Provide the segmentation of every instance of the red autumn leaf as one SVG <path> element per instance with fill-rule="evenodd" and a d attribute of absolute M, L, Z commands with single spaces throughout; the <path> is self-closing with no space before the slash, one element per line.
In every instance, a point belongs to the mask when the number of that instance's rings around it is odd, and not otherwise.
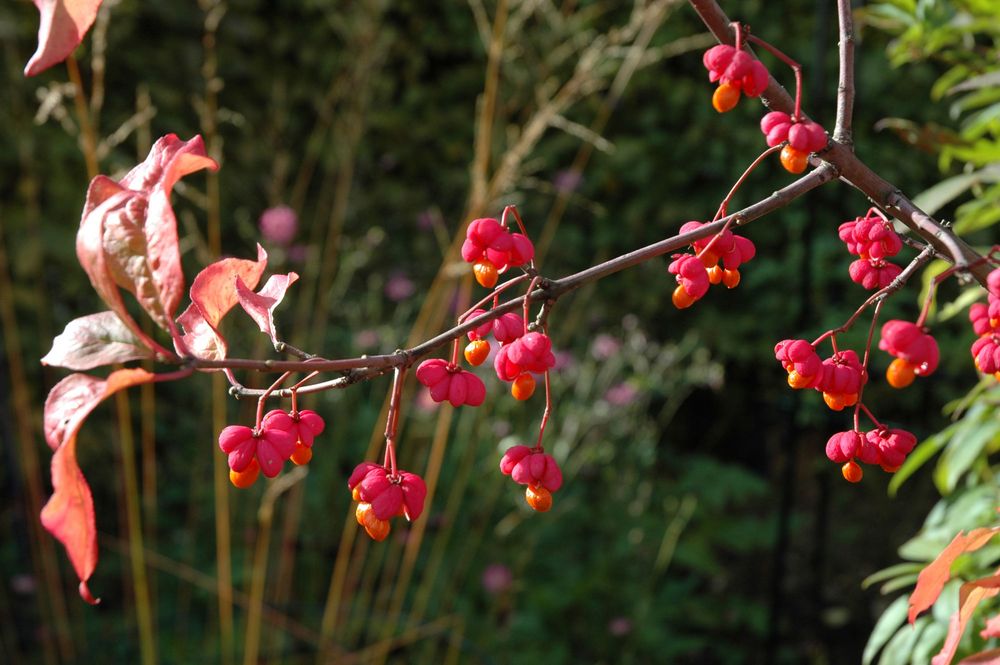
<path fill-rule="evenodd" d="M 261 289 L 256 293 L 246 286 L 240 277 L 236 278 L 236 290 L 240 305 L 257 324 L 262 332 L 268 335 L 274 344 L 277 340 L 273 316 L 274 309 L 281 303 L 288 287 L 298 279 L 298 274 L 291 272 L 286 275 L 272 275 Z"/>
<path fill-rule="evenodd" d="M 41 360 L 42 364 L 69 368 L 75 370 L 85 370 L 104 365 L 124 362 L 132 360 L 153 358 L 153 351 L 130 330 L 114 312 L 107 311 L 78 318 L 68 323 L 62 333 L 55 338 L 51 349 Z"/>
<path fill-rule="evenodd" d="M 38 34 L 38 47 L 23 71 L 25 76 L 33 76 L 66 59 L 79 44 L 95 20 L 101 0 L 33 0 L 40 13 L 40 24 Z"/>
<path fill-rule="evenodd" d="M 160 327 L 172 333 L 172 318 L 183 296 L 184 288 L 175 218 L 170 203 L 170 191 L 180 177 L 203 168 L 217 169 L 216 163 L 206 156 L 203 141 L 197 136 L 188 141 L 181 141 L 176 135 L 170 134 L 157 140 L 144 162 L 133 168 L 119 183 L 100 175 L 91 182 L 77 238 L 77 255 L 95 289 L 105 302 L 137 336 L 153 348 L 168 353 L 143 334 L 126 310 L 119 287 L 132 293 L 143 308 Z"/>
<path fill-rule="evenodd" d="M 908 619 L 911 624 L 920 613 L 932 606 L 939 596 L 950 575 L 951 564 L 962 554 L 980 549 L 999 531 L 1000 527 L 974 529 L 967 534 L 959 532 L 948 546 L 927 566 L 919 574 L 916 586 L 910 597 Z"/>
<path fill-rule="evenodd" d="M 40 516 L 43 526 L 64 545 L 68 556 L 80 580 L 79 591 L 84 600 L 92 604 L 98 602 L 90 593 L 86 583 L 96 567 L 98 556 L 93 500 L 89 487 L 76 461 L 76 449 L 77 433 L 90 412 L 102 401 L 119 390 L 132 386 L 153 381 L 156 376 L 142 369 L 124 369 L 113 372 L 105 379 L 82 374 L 72 374 L 61 381 L 49 392 L 44 409 L 44 430 L 47 443 L 55 450 L 51 466 L 53 494 L 43 508 Z"/>
<path fill-rule="evenodd" d="M 959 592 L 959 608 L 952 616 L 949 623 L 948 633 L 941 650 L 931 661 L 932 665 L 950 665 L 969 621 L 978 605 L 984 600 L 997 596 L 1000 592 L 1000 573 L 990 577 L 972 581 L 961 585 Z"/>
<path fill-rule="evenodd" d="M 257 247 L 258 261 L 230 258 L 217 261 L 204 268 L 194 279 L 190 290 L 191 304 L 176 321 L 185 329 L 179 340 L 175 340 L 175 346 L 182 355 L 191 354 L 199 358 L 219 360 L 226 358 L 227 348 L 225 340 L 217 329 L 223 317 L 238 303 L 236 280 L 241 279 L 249 289 L 255 288 L 267 264 L 267 253 L 258 243 Z"/>

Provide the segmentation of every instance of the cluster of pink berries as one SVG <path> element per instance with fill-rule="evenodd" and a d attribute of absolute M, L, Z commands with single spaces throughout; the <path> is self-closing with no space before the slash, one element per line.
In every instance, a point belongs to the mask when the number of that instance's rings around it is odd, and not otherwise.
<path fill-rule="evenodd" d="M 975 332 L 978 337 L 971 347 L 971 351 L 977 370 L 986 374 L 992 374 L 1000 381 L 1000 268 L 993 270 L 987 277 L 988 290 L 988 298 L 987 303 L 976 303 L 971 306 L 969 313 L 969 317 Z"/>
<path fill-rule="evenodd" d="M 703 57 L 703 63 L 709 73 L 709 81 L 720 83 L 712 98 L 713 107 L 720 113 L 727 112 L 736 106 L 742 94 L 752 98 L 760 96 L 767 88 L 769 81 L 768 69 L 758 60 L 745 51 L 729 45 L 721 44 L 707 50 Z"/>
<path fill-rule="evenodd" d="M 891 320 L 884 324 L 881 333 L 879 348 L 894 357 L 886 372 L 887 381 L 893 388 L 903 388 L 910 385 L 917 376 L 928 376 L 936 370 L 939 360 L 939 351 L 937 342 L 926 328 L 915 323 L 899 320 Z"/>
<path fill-rule="evenodd" d="M 848 252 L 859 257 L 849 267 L 850 279 L 867 289 L 872 290 L 887 287 L 903 270 L 897 265 L 885 260 L 889 257 L 895 256 L 902 249 L 902 241 L 889 222 L 873 208 L 864 216 L 841 224 L 838 231 L 841 239 L 847 246 Z"/>
<path fill-rule="evenodd" d="M 804 340 L 782 340 L 775 346 L 775 356 L 788 373 L 788 385 L 794 389 L 813 388 L 823 393 L 824 400 L 831 409 L 838 411 L 851 406 L 864 407 L 859 403 L 861 390 L 868 380 L 867 370 L 853 350 L 836 351 L 829 359 L 821 360 L 812 344 Z M 890 429 L 879 423 L 868 433 L 861 432 L 855 419 L 855 429 L 835 434 L 829 440 L 826 448 L 827 458 L 842 465 L 842 474 L 848 482 L 856 483 L 862 479 L 863 472 L 855 460 L 868 464 L 877 464 L 888 472 L 895 472 L 916 444 L 916 438 L 909 432 L 899 429 Z M 936 367 L 937 348 L 933 338 L 920 330 L 913 334 L 914 324 L 901 321 L 890 321 L 885 325 L 880 346 L 909 367 L 917 367 L 926 375 Z"/>
<path fill-rule="evenodd" d="M 712 98 L 713 107 L 720 113 L 731 110 L 738 103 L 741 93 L 751 97 L 758 97 L 766 89 L 769 82 L 768 70 L 761 62 L 742 49 L 741 30 L 737 28 L 737 46 L 717 45 L 707 50 L 703 57 L 703 63 L 709 73 L 709 81 L 720 83 Z M 798 175 L 806 170 L 810 153 L 818 152 L 827 146 L 828 138 L 824 129 L 817 123 L 802 118 L 800 111 L 801 90 L 797 88 L 795 112 L 791 115 L 778 111 L 767 113 L 760 122 L 760 128 L 766 138 L 767 146 L 774 147 L 784 144 L 780 156 L 780 162 L 787 171 Z M 768 45 L 760 43 L 794 67 L 799 67 Z"/>
<path fill-rule="evenodd" d="M 857 462 L 879 466 L 886 472 L 896 472 L 916 445 L 916 437 L 908 431 L 879 426 L 866 433 L 856 430 L 851 430 L 837 433 L 830 437 L 826 446 L 826 456 L 835 463 L 842 464 L 842 473 L 845 479 L 853 483 L 859 482 L 863 476 L 863 471 Z"/>
<path fill-rule="evenodd" d="M 377 541 L 383 541 L 388 535 L 391 528 L 389 521 L 392 517 L 403 516 L 408 521 L 413 521 L 419 517 L 423 510 L 427 492 L 426 484 L 420 476 L 399 469 L 394 475 L 386 466 L 365 462 L 356 466 L 348 482 L 348 487 L 351 491 L 353 500 L 359 503 L 355 512 L 357 523 L 362 526 L 371 538 Z"/>
<path fill-rule="evenodd" d="M 457 407 L 462 405 L 477 406 L 481 405 L 485 399 L 486 391 L 483 381 L 474 374 L 442 359 L 430 359 L 422 362 L 418 367 L 416 373 L 417 380 L 422 384 L 430 389 L 431 398 L 436 402 L 449 401 L 453 407 Z"/>
<path fill-rule="evenodd" d="M 780 155 L 780 161 L 786 170 L 795 174 L 803 173 L 807 166 L 809 154 L 823 150 L 829 141 L 825 131 L 819 124 L 809 120 L 798 119 L 778 110 L 765 114 L 759 126 L 766 138 L 767 145 L 773 147 L 785 143 Z"/>
<path fill-rule="evenodd" d="M 787 339 L 778 343 L 775 348 L 775 357 L 782 365 L 788 374 L 787 379 L 788 385 L 794 389 L 803 389 L 812 388 L 822 393 L 825 402 L 831 409 L 838 411 L 856 404 L 862 387 L 868 381 L 868 376 L 855 351 L 849 350 L 835 352 L 831 357 L 821 360 L 813 345 L 802 339 Z"/>
<path fill-rule="evenodd" d="M 499 380 L 512 383 L 511 390 L 513 397 L 522 401 L 531 398 L 536 386 L 536 381 L 532 374 L 542 374 L 555 365 L 550 339 L 546 334 L 537 332 L 524 333 L 523 318 L 515 314 L 506 314 L 492 322 L 470 332 L 469 336 L 472 340 L 465 349 L 464 356 L 471 365 L 477 366 L 483 363 L 491 351 L 490 343 L 483 337 L 491 330 L 501 345 L 494 359 L 494 368 Z M 454 406 L 466 405 L 479 406 L 485 400 L 485 387 L 481 379 L 472 373 L 442 359 L 430 359 L 422 362 L 416 372 L 417 381 L 429 388 L 432 399 L 438 403 L 447 400 Z"/>
<path fill-rule="evenodd" d="M 312 459 L 312 448 L 314 440 L 325 428 L 324 420 L 313 410 L 290 411 L 272 410 L 263 417 L 258 427 L 253 428 L 240 425 L 229 426 L 223 429 L 218 438 L 220 449 L 228 455 L 229 475 L 231 483 L 238 488 L 248 488 L 255 483 L 261 471 L 269 479 L 279 474 L 286 460 L 290 460 L 297 465 L 307 464 Z"/>
<path fill-rule="evenodd" d="M 668 272 L 675 275 L 678 284 L 672 295 L 672 303 L 679 309 L 688 308 L 707 293 L 710 285 L 724 284 L 730 290 L 739 284 L 741 276 L 738 270 L 739 266 L 753 258 L 756 252 L 754 244 L 748 239 L 725 229 L 717 235 L 695 241 L 692 245 L 695 254 L 680 254 L 672 256 L 673 260 L 668 267 Z M 703 223 L 696 221 L 690 221 L 681 226 L 680 233 L 687 233 L 702 227 Z"/>
<path fill-rule="evenodd" d="M 517 445 L 507 449 L 500 462 L 500 469 L 503 474 L 508 475 L 518 484 L 526 486 L 525 497 L 530 507 L 538 512 L 548 512 L 552 505 L 552 493 L 560 488 L 563 480 L 560 468 L 554 458 L 548 454 L 539 446 L 533 448 L 523 445 Z"/>
<path fill-rule="evenodd" d="M 530 262 L 534 255 L 534 247 L 531 241 L 526 235 L 519 233 L 512 233 L 497 220 L 493 218 L 480 218 L 472 221 L 467 230 L 467 234 L 461 250 L 462 256 L 465 261 L 472 264 L 476 281 L 485 288 L 493 288 L 499 279 L 499 275 L 509 268 L 522 266 Z"/>

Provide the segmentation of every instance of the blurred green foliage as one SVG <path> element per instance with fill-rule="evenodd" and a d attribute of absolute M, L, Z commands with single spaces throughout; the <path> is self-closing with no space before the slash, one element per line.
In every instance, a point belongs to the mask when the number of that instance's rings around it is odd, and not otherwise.
<path fill-rule="evenodd" d="M 902 502 L 884 499 L 887 477 L 872 472 L 860 487 L 847 486 L 823 456 L 823 443 L 848 417 L 825 410 L 819 397 L 789 392 L 771 351 L 776 339 L 813 336 L 844 321 L 866 294 L 846 279 L 847 257 L 835 227 L 868 207 L 862 196 L 835 183 L 747 228 L 759 251 L 736 292 L 714 292 L 690 312 L 673 310 L 663 262 L 645 264 L 561 299 L 551 318 L 562 365 L 553 382 L 557 411 L 547 439 L 568 477 L 550 516 L 530 515 L 517 488 L 495 470 L 503 448 L 533 436 L 541 406 L 514 404 L 494 380 L 484 409 L 458 411 L 449 428 L 438 487 L 398 618 L 389 611 L 408 531 L 398 524 L 386 545 L 354 545 L 332 643 L 342 651 L 361 651 L 396 635 L 385 657 L 395 662 L 473 662 L 856 663 L 881 604 L 858 580 L 893 561 L 894 549 L 919 523 L 935 499 L 929 479 L 909 481 Z M 486 58 L 477 3 L 233 1 L 228 3 L 217 34 L 222 242 L 226 254 L 251 256 L 261 210 L 283 202 L 297 209 L 302 230 L 293 248 L 271 247 L 271 270 L 304 273 L 279 312 L 279 330 L 326 357 L 385 352 L 403 345 L 466 207 Z M 61 373 L 34 364 L 66 322 L 100 307 L 72 249 L 87 182 L 64 71 L 57 68 L 27 82 L 19 73 L 34 45 L 36 14 L 28 2 L 0 7 L 6 99 L 0 110 L 0 229 L 10 263 L 13 302 L 34 414 L 21 414 L 5 399 L 0 554 L 0 641 L 10 662 L 136 662 L 139 652 L 127 548 L 117 432 L 112 405 L 102 406 L 81 433 L 80 462 L 95 491 L 103 558 L 91 586 L 105 599 L 97 610 L 81 607 L 59 551 L 74 655 L 62 654 L 32 535 L 31 482 L 43 483 L 48 454 L 39 435 L 41 402 Z M 601 132 L 611 149 L 596 150 L 577 180 L 570 169 L 582 140 L 560 129 L 548 129 L 493 206 L 516 202 L 533 234 L 544 228 L 561 191 L 568 195 L 566 212 L 542 265 L 545 275 L 560 276 L 671 234 L 687 219 L 705 219 L 762 146 L 758 104 L 746 100 L 724 117 L 714 113 L 699 50 L 682 42 L 704 30 L 692 10 L 678 2 Z M 163 662 L 221 663 L 211 455 L 217 455 L 209 412 L 211 382 L 197 376 L 181 385 L 157 386 L 155 414 L 155 500 L 144 512 L 158 651 Z M 385 380 L 310 399 L 329 424 L 304 481 L 278 502 L 269 560 L 262 660 L 313 663 L 331 575 L 350 508 L 344 481 L 376 428 Z M 136 113 L 155 108 L 155 114 L 102 157 L 102 172 L 119 174 L 142 157 L 152 136 L 201 132 L 204 15 L 193 5 L 105 0 L 111 10 L 100 134 L 107 137 Z M 929 191 L 943 165 L 968 185 L 940 204 L 959 223 L 994 182 L 987 164 L 941 150 L 886 115 L 951 126 L 950 108 L 925 101 L 942 68 L 914 61 L 903 78 L 885 66 L 884 36 L 866 29 L 859 45 L 856 141 L 861 157 L 906 192 Z M 628 21 L 631 8 L 608 2 L 512 4 L 492 159 L 497 164 L 549 84 L 572 76 L 580 52 Z M 830 128 L 836 84 L 836 17 L 831 3 L 726 2 L 726 10 L 806 65 L 805 109 Z M 943 361 L 937 376 L 898 395 L 876 385 L 868 393 L 881 416 L 925 436 L 944 427 L 939 405 L 966 390 L 972 378 L 964 321 L 940 322 Z M 262 489 L 230 493 L 234 587 L 249 590 Z M 189 277 L 212 258 L 205 241 L 204 182 L 193 177 L 175 196 Z M 425 411 L 415 395 L 401 443 L 401 465 L 418 471 L 435 451 L 436 412 Z M 599 85 L 564 112 L 566 126 L 591 126 L 618 61 L 598 65 Z M 776 162 L 755 173 L 732 204 L 740 208 L 789 182 Z M 235 356 L 264 356 L 266 341 L 234 313 L 225 328 Z M 915 286 L 885 306 L 886 316 L 913 317 L 917 311 Z M 0 363 L 0 394 L 13 394 L 11 358 Z M 248 421 L 253 405 L 228 402 L 230 421 Z M 27 478 L 24 445 L 36 451 L 43 467 Z M 411 297 L 389 298 L 390 281 L 412 283 Z M 245 596 L 237 597 L 237 644 L 244 638 Z M 78 53 L 89 83 L 93 38 Z M 970 115 L 990 108 L 983 97 L 961 107 Z M 34 437 L 25 441 L 15 425 L 28 415 Z M 792 73 L 773 67 L 779 80 L 791 86 Z M 858 329 L 844 338 L 857 347 L 865 333 Z M 323 267 L 333 278 L 319 294 Z"/>
<path fill-rule="evenodd" d="M 1000 68 L 996 56 L 1000 46 L 1000 7 L 996 3 L 934 0 L 919 2 L 896 1 L 876 4 L 864 10 L 862 20 L 896 35 L 887 49 L 894 65 L 908 68 L 928 60 L 941 66 L 941 74 L 929 92 L 932 100 L 948 103 L 949 118 L 944 124 L 929 124 L 922 115 L 890 121 L 911 141 L 920 142 L 937 153 L 944 179 L 915 198 L 927 212 L 949 216 L 958 232 L 981 241 L 985 252 L 997 239 L 995 227 L 1000 220 L 1000 189 L 996 184 L 1000 166 Z M 920 570 L 937 556 L 959 531 L 995 524 L 1000 491 L 995 455 L 1000 449 L 1000 389 L 992 377 L 985 377 L 964 396 L 948 402 L 943 409 L 952 422 L 920 443 L 888 485 L 892 496 L 917 482 L 932 482 L 942 497 L 929 511 L 920 530 L 899 547 L 899 556 L 906 561 L 869 576 L 864 586 L 879 584 L 884 595 L 912 589 Z M 953 577 L 932 610 L 909 626 L 905 623 L 907 595 L 900 596 L 884 611 L 865 649 L 864 663 L 898 664 L 926 662 L 942 648 L 951 615 L 957 609 L 960 582 L 991 575 L 1000 559 L 1000 545 L 993 544 L 959 558 L 952 568 Z M 938 299 L 934 327 L 956 319 L 966 325 L 968 305 L 984 297 L 982 289 L 972 286 Z M 979 607 L 962 640 L 957 658 L 996 646 L 996 639 L 983 640 L 978 633 L 999 605 L 990 600 Z M 938 261 L 925 274 L 925 293 L 931 277 L 945 269 Z"/>

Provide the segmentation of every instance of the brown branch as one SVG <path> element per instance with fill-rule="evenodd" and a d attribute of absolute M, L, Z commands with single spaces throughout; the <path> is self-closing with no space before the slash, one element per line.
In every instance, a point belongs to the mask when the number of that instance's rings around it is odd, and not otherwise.
<path fill-rule="evenodd" d="M 895 186 L 881 177 L 873 171 L 853 153 L 852 146 L 843 144 L 834 139 L 818 156 L 821 160 L 832 164 L 844 180 L 864 193 L 871 201 L 893 215 L 912 231 L 921 237 L 957 266 L 967 271 L 981 284 L 985 287 L 989 266 L 980 254 L 945 227 L 921 210 Z M 720 42 L 731 44 L 735 41 L 729 18 L 715 0 L 688 0 L 705 24 Z M 772 76 L 767 88 L 761 96 L 767 108 L 792 114 L 795 104 L 790 95 Z"/>
<path fill-rule="evenodd" d="M 235 359 L 212 361 L 193 358 L 186 359 L 189 366 L 198 369 L 246 369 L 271 372 L 298 371 L 347 371 L 345 375 L 332 380 L 301 387 L 297 393 L 303 394 L 341 388 L 379 376 L 397 367 L 409 367 L 418 359 L 452 342 L 472 330 L 506 313 L 523 308 L 526 299 L 531 303 L 551 303 L 560 297 L 586 284 L 683 248 L 697 240 L 716 234 L 724 228 L 741 226 L 783 207 L 809 191 L 835 178 L 837 174 L 831 165 L 825 164 L 751 206 L 686 233 L 674 235 L 557 280 L 540 279 L 538 287 L 529 293 L 502 303 L 488 312 L 467 320 L 413 347 L 388 354 L 347 359 L 299 361 Z M 261 397 L 266 391 L 233 386 L 229 392 L 236 397 Z M 270 394 L 277 397 L 290 397 L 290 390 L 282 389 Z"/>
<path fill-rule="evenodd" d="M 854 70 L 854 46 L 855 42 L 851 0 L 838 0 L 839 48 L 839 74 L 835 128 L 833 134 L 833 139 L 853 151 L 852 119 L 855 93 Z"/>

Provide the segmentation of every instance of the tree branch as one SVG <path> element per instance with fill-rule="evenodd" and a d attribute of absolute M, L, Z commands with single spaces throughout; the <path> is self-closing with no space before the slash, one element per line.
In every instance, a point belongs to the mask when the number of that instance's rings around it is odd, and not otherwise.
<path fill-rule="evenodd" d="M 297 393 L 305 394 L 344 387 L 379 376 L 398 367 L 409 367 L 418 359 L 452 342 L 472 330 L 507 313 L 523 308 L 526 299 L 531 303 L 549 303 L 589 282 L 595 281 L 685 247 L 697 240 L 716 234 L 726 227 L 742 226 L 787 205 L 795 199 L 836 177 L 836 171 L 830 164 L 825 164 L 758 202 L 739 211 L 702 226 L 695 230 L 664 239 L 557 280 L 539 279 L 538 287 L 527 294 L 509 300 L 483 314 L 465 321 L 416 346 L 389 354 L 330 360 L 317 359 L 305 361 L 234 359 L 219 360 L 185 359 L 189 367 L 197 369 L 245 369 L 269 372 L 302 371 L 347 371 L 344 376 L 299 388 Z M 261 397 L 266 391 L 233 386 L 229 392 L 236 397 Z M 289 397 L 291 392 L 288 388 L 270 393 L 277 397 Z"/>
<path fill-rule="evenodd" d="M 874 203 L 893 215 L 912 231 L 921 237 L 939 252 L 945 254 L 955 265 L 968 272 L 985 287 L 989 266 L 980 254 L 946 228 L 921 210 L 895 186 L 882 178 L 873 171 L 853 153 L 852 146 L 843 144 L 834 139 L 818 156 L 821 160 L 832 164 L 844 180 L 864 193 Z M 689 0 L 690 4 L 715 37 L 722 43 L 732 44 L 734 40 L 729 18 L 715 0 Z M 788 93 L 772 76 L 767 88 L 761 96 L 767 108 L 791 114 L 794 108 L 793 100 Z"/>
<path fill-rule="evenodd" d="M 854 70 L 854 48 L 855 40 L 853 26 L 852 5 L 851 0 L 838 0 L 839 48 L 839 77 L 837 98 L 836 119 L 833 135 L 833 139 L 853 151 L 852 119 L 855 93 Z"/>

